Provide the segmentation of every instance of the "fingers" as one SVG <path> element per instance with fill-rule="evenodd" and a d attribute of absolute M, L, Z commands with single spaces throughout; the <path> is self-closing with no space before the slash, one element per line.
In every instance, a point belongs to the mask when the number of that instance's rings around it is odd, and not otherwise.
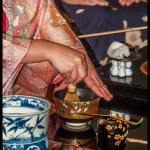
<path fill-rule="evenodd" d="M 62 0 L 65 2 L 72 5 L 79 5 L 92 6 L 98 5 L 103 6 L 108 6 L 109 2 L 104 0 Z"/>
<path fill-rule="evenodd" d="M 85 1 L 81 1 L 81 3 L 79 4 L 87 6 L 93 6 L 97 4 L 92 0 L 87 0 Z"/>
<path fill-rule="evenodd" d="M 108 6 L 109 4 L 109 2 L 104 0 L 94 0 L 96 1 L 96 5 L 104 6 Z"/>
<path fill-rule="evenodd" d="M 58 72 L 62 73 L 65 77 L 64 82 L 66 84 L 73 83 L 75 85 L 79 82 L 86 78 L 87 74 L 87 67 L 86 58 L 85 54 L 68 47 L 62 45 L 59 47 L 63 50 L 60 51 L 58 46 L 58 48 L 53 55 L 52 59 L 50 59 L 50 62 L 54 68 L 55 67 L 58 71 Z"/>
<path fill-rule="evenodd" d="M 126 0 L 119 0 L 120 5 L 125 6 Z"/>
<path fill-rule="evenodd" d="M 134 0 L 136 4 L 137 3 L 138 3 L 142 0 Z"/>
<path fill-rule="evenodd" d="M 139 0 L 119 0 L 119 3 L 123 6 L 129 6 L 133 4 L 135 1 L 135 3 L 139 3 L 141 1 Z"/>
<path fill-rule="evenodd" d="M 87 71 L 85 67 L 81 66 L 78 67 L 73 69 L 71 73 L 71 75 L 67 76 L 65 76 L 64 83 L 66 84 L 70 84 L 71 82 L 74 86 L 75 85 L 79 82 L 85 79 L 87 75 Z"/>
<path fill-rule="evenodd" d="M 65 77 L 64 81 L 66 84 L 73 83 L 78 77 L 78 69 L 76 66 L 73 70 L 72 68 L 72 71 L 67 73 L 67 75 Z"/>
<path fill-rule="evenodd" d="M 68 4 L 75 5 L 81 5 L 90 6 L 94 6 L 95 4 L 96 3 L 92 1 L 94 0 L 61 0 Z"/>
<path fill-rule="evenodd" d="M 90 76 L 87 77 L 84 81 L 87 85 L 93 92 L 99 96 L 104 98 L 105 100 L 110 101 L 113 97 L 113 96 L 110 92 L 107 87 L 98 76 L 98 74 L 96 78 L 96 73 L 94 77 Z"/>
<path fill-rule="evenodd" d="M 84 60 L 80 63 L 79 64 L 79 65 L 73 68 L 72 67 L 72 71 L 69 70 L 66 74 L 64 80 L 61 82 L 59 86 L 55 88 L 55 92 L 59 90 L 61 90 L 65 89 L 68 85 L 68 84 L 73 83 L 71 84 L 75 85 L 79 82 L 83 80 L 87 77 L 87 66 L 85 62 L 85 60 Z"/>
<path fill-rule="evenodd" d="M 67 88 L 68 84 L 65 84 L 64 80 L 59 84 L 60 85 L 54 88 L 54 93 L 60 90 L 65 90 L 63 89 Z"/>
<path fill-rule="evenodd" d="M 132 0 L 128 0 L 125 4 L 127 6 L 131 6 L 129 5 L 133 4 L 134 1 Z"/>
<path fill-rule="evenodd" d="M 82 1 L 82 5 L 93 6 L 97 5 L 104 6 L 108 6 L 109 2 L 104 0 L 85 0 L 87 1 Z"/>
<path fill-rule="evenodd" d="M 79 64 L 71 69 L 73 70 L 69 70 L 68 73 L 66 73 L 64 81 L 65 84 L 73 83 L 71 84 L 75 85 L 79 82 L 85 79 L 87 75 L 87 65 L 85 59 L 85 55 L 84 58 L 81 59 L 79 63 L 76 64 Z"/>
<path fill-rule="evenodd" d="M 104 99 L 108 101 L 110 101 L 113 97 L 113 96 L 110 92 L 105 84 L 104 83 L 101 87 L 101 91 L 103 89 L 106 95 L 104 95 Z"/>
<path fill-rule="evenodd" d="M 94 83 L 91 79 L 91 81 L 87 80 L 86 82 L 86 80 L 84 81 L 89 88 L 97 95 L 101 97 L 104 97 L 104 94 L 100 91 L 98 87 L 95 83 L 95 81 Z"/>
<path fill-rule="evenodd" d="M 86 67 L 80 66 L 82 67 L 78 67 L 78 73 L 79 75 L 77 79 L 73 82 L 72 83 L 75 87 L 77 83 L 83 80 L 87 77 L 87 73 L 88 69 L 87 69 L 87 65 L 83 65 L 85 66 L 86 66 Z M 85 72 L 82 70 L 85 69 Z"/>

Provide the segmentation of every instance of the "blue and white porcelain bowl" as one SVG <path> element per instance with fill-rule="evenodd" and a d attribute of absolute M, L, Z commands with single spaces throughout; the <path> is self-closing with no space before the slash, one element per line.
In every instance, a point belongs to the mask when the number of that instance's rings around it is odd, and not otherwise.
<path fill-rule="evenodd" d="M 49 148 L 49 141 L 47 136 L 44 136 L 46 137 L 41 139 L 41 140 L 33 142 L 27 143 L 3 143 L 3 150 L 48 150 Z"/>
<path fill-rule="evenodd" d="M 3 150 L 8 150 L 7 146 L 9 146 L 13 147 L 12 145 L 16 146 L 12 149 L 15 150 L 27 150 L 22 148 L 26 145 L 30 145 L 31 148 L 36 143 L 40 143 L 46 139 L 47 135 L 48 124 L 49 118 L 49 113 L 51 106 L 49 102 L 43 99 L 35 97 L 22 95 L 9 95 L 7 96 L 3 96 L 3 104 L 2 102 L 3 108 L 3 125 L 2 123 L 3 129 Z M 22 147 L 21 149 L 19 148 L 21 145 Z M 9 150 L 11 150 L 10 147 Z"/>

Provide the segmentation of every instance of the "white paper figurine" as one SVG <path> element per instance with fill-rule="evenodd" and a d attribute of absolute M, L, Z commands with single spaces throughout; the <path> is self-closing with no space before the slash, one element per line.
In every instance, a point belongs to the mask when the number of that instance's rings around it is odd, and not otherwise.
<path fill-rule="evenodd" d="M 111 75 L 116 76 L 118 76 L 118 62 L 113 60 L 112 61 L 112 66 L 111 71 Z"/>
<path fill-rule="evenodd" d="M 123 59 L 124 57 L 128 57 L 130 54 L 129 47 L 126 45 L 122 43 L 115 41 L 110 45 L 110 47 L 108 49 L 107 53 L 109 57 L 119 59 Z"/>
<path fill-rule="evenodd" d="M 124 116 L 125 121 L 126 120 L 130 120 L 130 114 L 125 113 Z"/>
<path fill-rule="evenodd" d="M 118 112 L 111 110 L 110 113 L 111 116 L 116 116 L 116 113 Z"/>
<path fill-rule="evenodd" d="M 126 71 L 126 76 L 131 76 L 132 74 L 132 63 L 133 62 L 129 61 L 127 63 L 126 61 L 125 73 Z"/>
<path fill-rule="evenodd" d="M 120 68 L 118 72 L 119 77 L 125 77 L 126 73 L 125 72 L 125 64 L 122 60 L 122 62 L 120 62 Z"/>

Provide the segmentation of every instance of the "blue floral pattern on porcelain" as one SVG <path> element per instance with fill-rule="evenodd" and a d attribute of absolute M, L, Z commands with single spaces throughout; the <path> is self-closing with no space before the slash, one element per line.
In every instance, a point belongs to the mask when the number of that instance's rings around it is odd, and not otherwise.
<path fill-rule="evenodd" d="M 13 150 L 20 150 L 22 146 L 19 144 L 22 143 L 24 144 L 31 143 L 42 140 L 46 135 L 47 137 L 47 132 L 49 116 L 50 107 L 51 107 L 50 103 L 43 99 L 35 97 L 30 96 L 18 95 L 11 95 L 7 96 L 3 96 L 3 122 L 2 126 L 3 132 L 3 144 L 6 146 L 2 148 L 5 150 L 9 149 L 5 147 L 9 146 L 8 145 L 12 147 L 16 146 L 17 143 L 17 149 L 13 148 Z M 12 149 L 11 147 L 10 150 Z"/>
<path fill-rule="evenodd" d="M 47 135 L 46 138 L 45 136 L 42 140 L 35 142 L 34 142 L 23 144 L 19 143 L 21 144 L 8 144 L 4 143 L 6 144 L 3 143 L 3 150 L 48 150 L 49 146 L 49 143 Z"/>

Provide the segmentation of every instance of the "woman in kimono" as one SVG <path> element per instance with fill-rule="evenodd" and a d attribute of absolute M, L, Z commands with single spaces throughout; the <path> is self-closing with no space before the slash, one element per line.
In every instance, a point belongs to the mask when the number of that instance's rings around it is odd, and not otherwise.
<path fill-rule="evenodd" d="M 79 82 L 83 80 L 87 85 L 92 90 L 99 96 L 104 98 L 106 100 L 111 100 L 112 96 L 107 88 L 97 74 L 84 48 L 81 43 L 66 22 L 57 9 L 53 0 L 3 0 L 3 8 L 4 12 L 3 16 L 3 95 L 9 95 L 13 94 L 18 95 L 27 95 L 40 97 L 45 99 L 48 86 L 50 83 L 56 84 L 61 81 L 59 86 L 54 91 L 60 90 L 66 88 L 69 83 L 73 83 L 75 85 Z M 54 104 L 51 101 L 51 110 L 50 114 L 56 113 L 55 112 Z M 53 139 L 54 134 L 49 138 Z M 5 13 L 7 18 L 5 20 Z M 51 135 L 53 133 L 49 131 Z"/>

